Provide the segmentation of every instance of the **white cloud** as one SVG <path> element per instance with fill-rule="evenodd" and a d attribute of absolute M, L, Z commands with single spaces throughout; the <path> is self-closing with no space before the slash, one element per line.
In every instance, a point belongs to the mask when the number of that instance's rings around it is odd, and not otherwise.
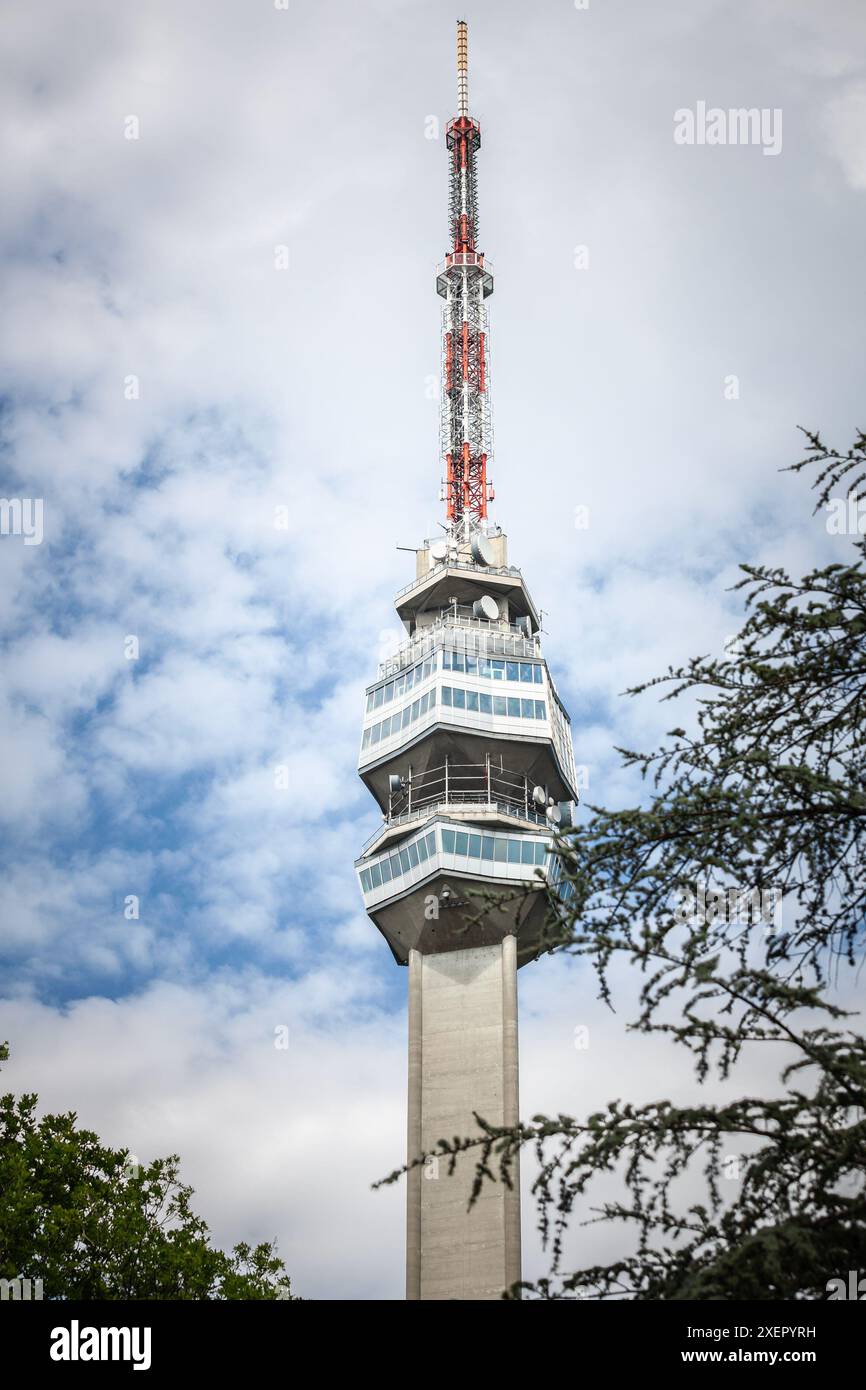
<path fill-rule="evenodd" d="M 851 188 L 860 191 L 866 189 L 866 81 L 851 82 L 828 102 L 825 114 L 825 122 L 832 152 L 841 164 L 847 181 Z"/>

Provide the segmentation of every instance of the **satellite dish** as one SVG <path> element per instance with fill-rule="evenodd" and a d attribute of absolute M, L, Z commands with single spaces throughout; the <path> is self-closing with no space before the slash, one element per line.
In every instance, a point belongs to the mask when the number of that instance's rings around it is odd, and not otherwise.
<path fill-rule="evenodd" d="M 429 549 L 431 558 L 435 563 L 440 563 L 446 559 L 448 552 L 447 542 L 443 540 L 437 540 L 432 542 Z"/>
<path fill-rule="evenodd" d="M 498 603 L 491 595 L 484 595 L 473 603 L 473 616 L 478 619 L 482 618 L 491 621 L 498 620 L 500 615 Z"/>
<path fill-rule="evenodd" d="M 556 827 L 560 826 L 562 819 L 562 814 L 559 805 L 553 804 L 548 806 L 546 813 L 546 818 L 551 825 Z"/>
<path fill-rule="evenodd" d="M 547 800 L 547 794 L 545 788 L 541 786 L 534 786 L 532 794 L 532 798 L 535 804 L 540 808 L 546 806 Z"/>
<path fill-rule="evenodd" d="M 493 566 L 495 558 L 493 547 L 487 538 L 477 531 L 472 534 L 470 545 L 472 556 L 476 563 L 483 566 Z"/>
<path fill-rule="evenodd" d="M 388 779 L 389 793 L 391 796 L 398 795 L 403 789 L 403 779 L 399 775 L 391 774 Z"/>

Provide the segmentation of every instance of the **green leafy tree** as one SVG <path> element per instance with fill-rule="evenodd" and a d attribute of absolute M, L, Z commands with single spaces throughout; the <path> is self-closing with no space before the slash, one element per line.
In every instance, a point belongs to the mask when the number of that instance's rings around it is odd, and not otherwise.
<path fill-rule="evenodd" d="M 292 1298 L 285 1268 L 271 1244 L 237 1245 L 229 1255 L 211 1245 L 207 1225 L 191 1211 L 192 1188 L 179 1181 L 179 1158 L 175 1155 L 141 1166 L 132 1161 L 128 1150 L 105 1147 L 94 1132 L 78 1128 L 75 1113 L 36 1117 L 37 1096 L 4 1094 L 0 1101 L 0 1278 L 42 1279 L 45 1299 L 267 1300 Z M 8 1046 L 0 1044 L 0 1061 L 8 1058 Z"/>
<path fill-rule="evenodd" d="M 642 981 L 634 1030 L 661 1034 L 691 1052 L 699 1081 L 729 1076 L 747 1048 L 777 1056 L 781 1081 L 775 1094 L 687 1106 L 617 1100 L 585 1119 L 541 1115 L 512 1129 L 481 1124 L 483 1137 L 439 1142 L 452 1165 L 470 1151 L 476 1162 L 474 1197 L 489 1180 L 510 1183 L 515 1154 L 528 1146 L 539 1161 L 534 1187 L 542 1233 L 552 1260 L 549 1275 L 522 1292 L 539 1298 L 780 1299 L 826 1297 L 828 1280 L 866 1266 L 866 1044 L 827 989 L 859 961 L 866 922 L 866 540 L 861 534 L 841 562 L 815 569 L 797 582 L 782 569 L 741 565 L 747 619 L 723 657 L 703 656 L 627 693 L 635 696 L 651 688 L 690 704 L 692 732 L 676 726 L 651 754 L 619 749 L 626 766 L 639 769 L 649 792 L 643 804 L 614 812 L 591 805 L 587 819 L 556 843 L 567 903 L 554 898 L 549 945 L 592 962 L 602 998 L 612 1002 L 612 967 L 621 960 Z M 849 453 L 840 455 L 807 431 L 809 451 L 793 470 L 817 467 L 818 511 L 842 484 L 856 492 L 866 477 L 866 438 L 861 431 Z M 574 1219 L 606 1222 L 619 1230 L 623 1255 L 602 1266 L 564 1268 L 565 1232 Z M 592 1202 L 598 1178 L 612 1173 L 622 1181 L 620 1200 Z M 738 1181 L 721 1184 L 726 1154 L 744 1155 Z M 779 912 L 759 911 L 776 900 Z"/>

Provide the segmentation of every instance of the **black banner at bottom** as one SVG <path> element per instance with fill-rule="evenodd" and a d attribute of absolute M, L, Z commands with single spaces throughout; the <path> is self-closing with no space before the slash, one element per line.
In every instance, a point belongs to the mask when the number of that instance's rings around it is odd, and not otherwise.
<path fill-rule="evenodd" d="M 388 1315 L 381 1331 L 390 1338 L 453 1327 L 463 1340 L 497 1327 L 510 1334 L 505 1341 L 478 1340 L 484 1366 L 495 1368 L 501 1345 L 507 1368 L 514 1370 L 512 1336 L 516 1330 L 543 1333 L 545 1352 L 559 1337 L 568 1338 L 569 1355 L 592 1353 L 593 1365 L 616 1373 L 634 1371 L 664 1374 L 679 1366 L 694 1372 L 711 1367 L 783 1369 L 797 1366 L 821 1375 L 859 1362 L 864 1317 L 857 1298 L 839 1297 L 833 1301 L 778 1303 L 657 1303 L 564 1301 L 554 1309 L 509 1303 L 473 1314 L 484 1322 L 465 1325 L 453 1303 L 406 1306 L 399 1315 L 396 1304 L 303 1301 L 243 1303 L 149 1302 L 76 1303 L 3 1300 L 0 1304 L 0 1327 L 5 1352 L 16 1356 L 18 1370 L 33 1371 L 53 1379 L 99 1376 L 103 1371 L 155 1376 L 212 1370 L 223 1375 L 282 1359 L 287 1371 L 305 1347 L 293 1339 L 323 1335 L 316 1356 L 324 1356 L 330 1379 L 342 1359 L 358 1371 L 364 1345 L 377 1328 L 377 1305 Z M 448 1363 L 446 1349 L 437 1342 L 438 1353 L 426 1363 L 429 1369 Z M 352 1325 L 356 1308 L 364 1320 L 356 1339 Z M 328 1317 L 328 1327 L 319 1324 L 319 1316 Z"/>

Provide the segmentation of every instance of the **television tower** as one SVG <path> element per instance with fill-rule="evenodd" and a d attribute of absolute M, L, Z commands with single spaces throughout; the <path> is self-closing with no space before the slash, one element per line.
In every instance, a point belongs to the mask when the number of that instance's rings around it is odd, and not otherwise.
<path fill-rule="evenodd" d="M 577 796 L 570 722 L 541 651 L 539 615 L 520 570 L 508 563 L 506 535 L 488 519 L 492 449 L 487 301 L 493 289 L 492 267 L 478 247 L 477 163 L 482 131 L 468 111 L 468 25 L 457 23 L 457 114 L 448 124 L 450 248 L 435 280 L 443 305 L 440 437 L 446 517 L 442 535 L 425 541 L 416 553 L 416 577 L 398 593 L 394 604 L 407 636 L 368 688 L 358 769 L 384 816 L 356 863 L 366 910 L 409 975 L 408 1161 L 433 1154 L 408 1172 L 406 1299 L 494 1300 L 521 1277 L 519 1173 L 511 1187 L 486 1182 L 477 1203 L 467 1210 L 475 1167 L 472 1150 L 460 1158 L 454 1173 L 434 1153 L 439 1139 L 479 1133 L 473 1112 L 494 1125 L 514 1125 L 518 1118 L 517 969 L 544 950 L 548 900 L 559 866 L 548 854 L 553 828 L 571 825 Z M 493 906 L 478 897 L 484 892 L 501 895 Z"/>

